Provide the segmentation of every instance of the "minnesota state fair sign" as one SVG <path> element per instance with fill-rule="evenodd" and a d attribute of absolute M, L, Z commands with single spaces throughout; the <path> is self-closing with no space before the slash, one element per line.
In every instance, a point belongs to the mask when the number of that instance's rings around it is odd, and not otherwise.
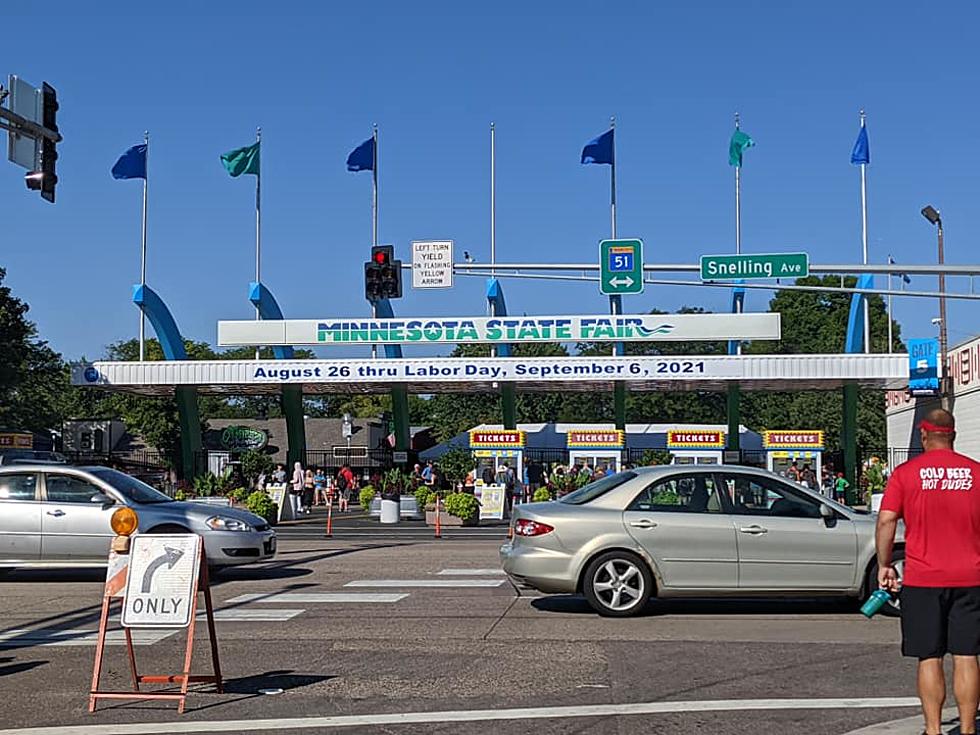
<path fill-rule="evenodd" d="M 787 430 L 783 431 L 763 431 L 763 445 L 765 449 L 776 450 L 803 449 L 824 450 L 824 436 L 822 430 Z"/>
<path fill-rule="evenodd" d="M 567 448 L 622 448 L 625 443 L 625 430 L 601 430 L 579 429 L 569 429 L 566 435 Z"/>
<path fill-rule="evenodd" d="M 314 345 L 319 346 L 381 343 L 403 345 L 449 343 L 571 342 L 591 341 L 766 340 L 781 338 L 780 315 L 776 313 L 744 313 L 740 314 L 712 314 L 483 317 L 436 317 L 389 319 L 355 319 L 218 321 L 218 345 L 223 346 L 264 345 Z"/>
<path fill-rule="evenodd" d="M 725 448 L 725 432 L 717 430 L 696 430 L 669 430 L 667 437 L 667 449 L 698 448 Z"/>
<path fill-rule="evenodd" d="M 471 430 L 469 436 L 470 448 L 497 449 L 517 449 L 525 447 L 526 433 L 520 430 Z"/>

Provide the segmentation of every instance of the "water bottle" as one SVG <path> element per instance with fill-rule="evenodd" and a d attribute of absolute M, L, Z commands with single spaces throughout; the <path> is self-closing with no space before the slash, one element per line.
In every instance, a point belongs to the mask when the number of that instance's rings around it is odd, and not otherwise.
<path fill-rule="evenodd" d="M 893 600 L 891 593 L 883 589 L 878 589 L 870 596 L 860 609 L 861 613 L 870 619 L 887 603 Z"/>

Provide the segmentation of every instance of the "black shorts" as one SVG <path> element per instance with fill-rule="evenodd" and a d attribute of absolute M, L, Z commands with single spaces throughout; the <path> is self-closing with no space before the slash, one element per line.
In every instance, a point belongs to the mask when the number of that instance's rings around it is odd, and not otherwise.
<path fill-rule="evenodd" d="M 947 654 L 969 656 L 980 655 L 980 587 L 918 587 L 904 586 L 900 594 L 903 655 L 920 659 L 941 658 Z"/>

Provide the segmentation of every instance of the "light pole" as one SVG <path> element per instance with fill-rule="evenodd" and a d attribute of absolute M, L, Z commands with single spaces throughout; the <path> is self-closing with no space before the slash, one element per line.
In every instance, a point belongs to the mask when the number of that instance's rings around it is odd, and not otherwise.
<path fill-rule="evenodd" d="M 939 321 L 940 357 L 942 372 L 942 376 L 940 380 L 940 396 L 942 409 L 949 410 L 949 401 L 947 359 L 947 326 L 945 288 L 945 274 L 941 272 L 938 277 L 939 281 L 939 306 L 940 310 Z M 921 211 L 922 215 L 932 224 L 937 227 L 937 261 L 939 265 L 944 265 L 944 253 L 943 226 L 940 212 L 930 205 L 926 205 Z"/>

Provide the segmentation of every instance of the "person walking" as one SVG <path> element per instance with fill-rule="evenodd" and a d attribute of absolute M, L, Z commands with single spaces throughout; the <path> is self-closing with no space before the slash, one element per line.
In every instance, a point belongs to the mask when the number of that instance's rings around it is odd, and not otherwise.
<path fill-rule="evenodd" d="M 847 490 L 850 485 L 842 472 L 838 472 L 834 484 L 834 500 L 843 504 L 846 503 L 847 497 Z"/>
<path fill-rule="evenodd" d="M 315 491 L 315 474 L 312 468 L 307 468 L 304 474 L 304 481 L 303 490 L 301 496 L 301 508 L 304 513 L 309 514 L 314 501 Z"/>
<path fill-rule="evenodd" d="M 314 474 L 314 493 L 313 504 L 316 505 L 326 504 L 326 499 L 327 477 L 325 470 L 321 467 L 317 467 Z"/>
<path fill-rule="evenodd" d="M 300 510 L 301 495 L 305 481 L 305 474 L 303 470 L 301 462 L 297 461 L 294 464 L 294 469 L 290 485 L 289 494 L 289 498 L 294 517 L 298 517 Z"/>
<path fill-rule="evenodd" d="M 917 688 L 925 721 L 926 735 L 937 735 L 942 732 L 941 715 L 946 696 L 943 660 L 947 653 L 953 656 L 953 689 L 960 716 L 960 734 L 976 734 L 976 717 L 980 695 L 980 558 L 980 463 L 953 450 L 956 434 L 953 414 L 939 408 L 929 413 L 919 426 L 923 454 L 896 467 L 889 479 L 877 521 L 876 538 L 879 587 L 901 597 L 902 655 L 918 659 Z M 898 520 L 905 521 L 905 555 L 904 578 L 900 581 L 892 556 Z"/>

